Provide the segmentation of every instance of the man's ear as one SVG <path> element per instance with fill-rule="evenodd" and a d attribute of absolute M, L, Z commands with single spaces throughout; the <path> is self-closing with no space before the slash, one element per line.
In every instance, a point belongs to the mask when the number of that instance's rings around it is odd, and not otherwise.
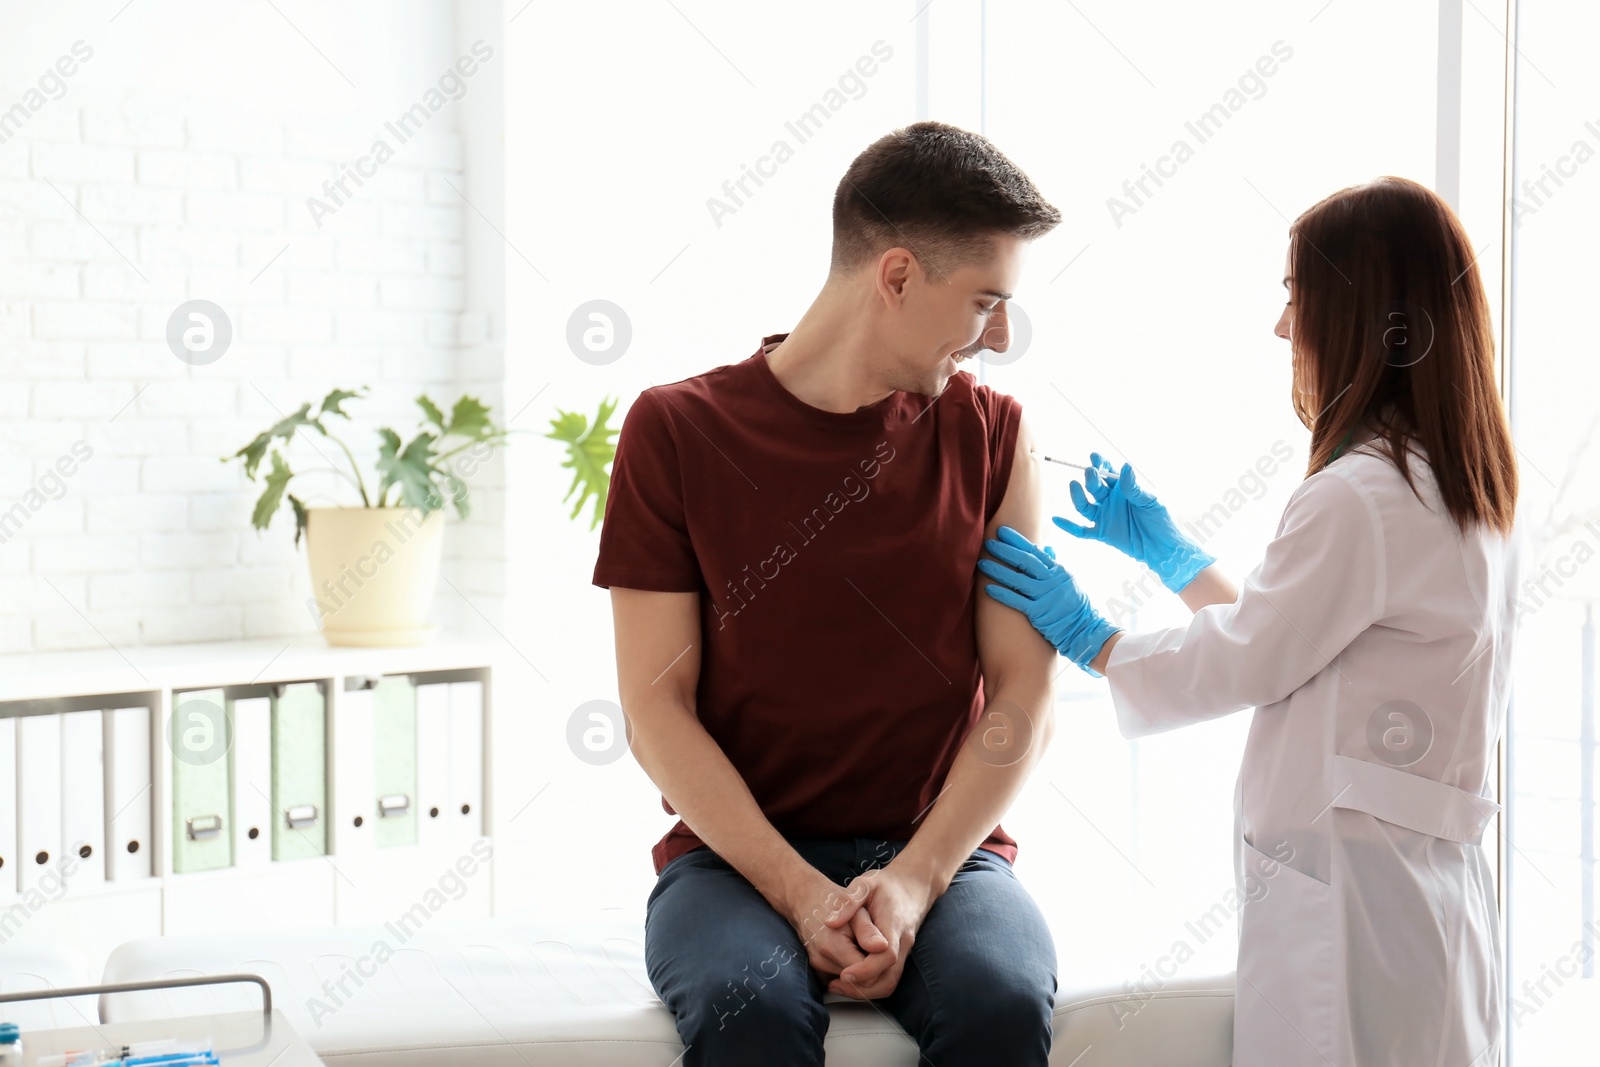
<path fill-rule="evenodd" d="M 906 300 L 909 284 L 920 277 L 920 266 L 913 254 L 905 248 L 894 247 L 885 251 L 878 260 L 875 282 L 878 293 L 889 308 L 897 307 Z"/>

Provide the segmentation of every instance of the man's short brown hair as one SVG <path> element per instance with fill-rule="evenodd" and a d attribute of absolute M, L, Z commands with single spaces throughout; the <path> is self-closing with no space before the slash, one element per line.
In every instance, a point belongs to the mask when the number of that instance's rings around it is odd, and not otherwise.
<path fill-rule="evenodd" d="M 1051 231 L 1060 221 L 1060 212 L 1043 198 L 1030 179 L 984 136 L 939 122 L 923 121 L 898 129 L 879 139 L 856 157 L 839 184 L 833 202 L 832 272 L 847 272 L 896 245 L 910 250 L 934 278 L 961 263 L 985 259 L 993 236 L 1006 233 L 1029 241 Z"/>

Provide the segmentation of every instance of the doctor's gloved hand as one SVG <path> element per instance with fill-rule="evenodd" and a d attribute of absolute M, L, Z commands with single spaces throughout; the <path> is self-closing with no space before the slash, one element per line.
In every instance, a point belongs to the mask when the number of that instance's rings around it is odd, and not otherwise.
<path fill-rule="evenodd" d="M 999 527 L 999 539 L 985 539 L 984 548 L 999 560 L 979 559 L 979 570 L 1003 584 L 985 586 L 986 593 L 996 600 L 1025 614 L 1039 632 L 1062 654 L 1094 677 L 1103 676 L 1089 666 L 1104 644 L 1119 628 L 1110 624 L 1096 611 L 1069 572 L 1055 560 L 1053 550 L 1037 546 L 1010 526 Z"/>
<path fill-rule="evenodd" d="M 1091 454 L 1083 484 L 1073 481 L 1070 490 L 1075 509 L 1093 525 L 1082 525 L 1058 516 L 1052 519 L 1057 526 L 1079 538 L 1101 541 L 1151 568 L 1169 590 L 1177 594 L 1216 559 L 1180 532 L 1167 509 L 1147 490 L 1138 484 L 1133 467 L 1125 463 L 1118 474 L 1098 452 Z"/>

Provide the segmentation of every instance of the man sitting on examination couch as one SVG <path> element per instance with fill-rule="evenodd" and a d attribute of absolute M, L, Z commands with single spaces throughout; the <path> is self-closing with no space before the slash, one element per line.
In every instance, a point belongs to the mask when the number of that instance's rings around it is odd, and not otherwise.
<path fill-rule="evenodd" d="M 822 1065 L 827 991 L 873 1002 L 899 1021 L 937 1067 L 1047 1064 L 1056 978 L 1053 940 L 1034 902 L 1011 871 L 1017 844 L 998 824 L 1050 738 L 1053 652 L 1024 616 L 979 593 L 978 556 L 1002 523 L 1037 538 L 1041 491 L 1019 402 L 979 384 L 956 363 L 1009 342 L 1006 303 L 1018 283 L 1022 248 L 1060 220 L 1027 177 L 980 135 L 926 121 L 884 136 L 853 161 L 834 198 L 832 264 L 826 285 L 791 333 L 769 336 L 747 359 L 641 393 L 622 425 L 593 583 L 612 590 L 621 701 L 632 730 L 632 750 L 680 820 L 652 850 L 658 881 L 648 901 L 646 959 L 653 986 L 675 1015 L 687 1065 Z"/>

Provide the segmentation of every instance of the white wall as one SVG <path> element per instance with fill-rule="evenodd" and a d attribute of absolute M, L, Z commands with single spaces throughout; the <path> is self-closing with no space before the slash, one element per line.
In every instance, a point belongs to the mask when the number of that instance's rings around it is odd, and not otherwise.
<path fill-rule="evenodd" d="M 484 255 L 465 229 L 463 115 L 498 107 L 497 53 L 404 144 L 382 125 L 421 99 L 472 41 L 457 39 L 455 11 L 442 3 L 322 5 L 288 2 L 277 5 L 5 5 L 0 8 L 0 142 L 0 510 L 13 516 L 0 545 L 0 652 L 274 635 L 314 630 L 308 582 L 287 509 L 259 536 L 248 524 L 258 487 L 220 460 L 272 422 L 334 386 L 372 386 L 345 436 L 373 481 L 374 426 L 388 424 L 409 438 L 422 390 L 447 407 L 462 390 L 461 353 L 473 354 L 472 389 L 502 417 L 494 367 L 480 363 L 498 291 L 468 286 L 468 257 Z M 455 587 L 436 601 L 436 621 L 499 616 L 499 475 L 491 468 L 473 478 L 475 518 L 449 529 L 445 575 Z M 214 364 L 194 367 L 176 358 L 164 342 L 168 318 L 178 303 L 198 297 L 220 304 L 234 325 L 233 346 Z M 316 219 L 306 205 L 382 137 L 395 154 L 331 214 Z M 294 483 L 309 503 L 355 503 L 354 491 L 337 477 Z M 58 486 L 46 473 L 79 441 L 90 455 Z M 81 60 L 71 76 L 28 93 L 76 45 Z M 325 464 L 303 444 L 289 453 L 298 468 Z"/>

